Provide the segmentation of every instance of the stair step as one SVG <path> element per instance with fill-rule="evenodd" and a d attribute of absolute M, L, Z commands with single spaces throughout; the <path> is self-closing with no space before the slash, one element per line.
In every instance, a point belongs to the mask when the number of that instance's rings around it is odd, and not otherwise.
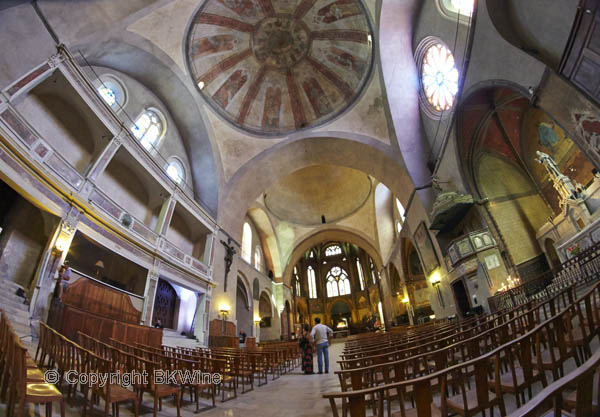
<path fill-rule="evenodd" d="M 18 297 L 15 295 L 6 296 L 4 295 L 0 295 L 0 303 L 3 307 L 10 306 L 16 309 L 24 311 L 29 311 L 29 305 L 22 303 L 26 300 L 24 298 Z"/>
<path fill-rule="evenodd" d="M 14 293 L 17 289 L 20 289 L 24 291 L 24 288 L 20 285 L 12 281 L 4 279 L 0 279 L 0 285 L 2 288 L 9 289 Z"/>
<path fill-rule="evenodd" d="M 11 305 L 6 304 L 2 306 L 2 308 L 7 315 L 7 316 L 19 321 L 28 322 L 29 318 L 29 311 L 27 310 L 22 310 Z"/>

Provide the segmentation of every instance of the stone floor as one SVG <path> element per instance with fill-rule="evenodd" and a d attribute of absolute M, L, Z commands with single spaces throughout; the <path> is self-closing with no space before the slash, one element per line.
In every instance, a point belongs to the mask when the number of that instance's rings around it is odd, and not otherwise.
<path fill-rule="evenodd" d="M 337 343 L 330 346 L 330 360 L 331 366 L 329 374 L 304 375 L 299 367 L 273 381 L 269 378 L 269 383 L 244 394 L 238 394 L 237 398 L 222 403 L 217 398 L 217 407 L 200 413 L 204 417 L 280 417 L 284 409 L 286 417 L 310 417 L 331 416 L 331 410 L 328 401 L 322 398 L 321 394 L 325 392 L 339 391 L 339 383 L 334 371 L 339 369 L 337 362 L 344 343 Z M 81 416 L 81 398 L 73 404 L 67 403 L 65 408 L 67 417 Z M 189 402 L 189 396 L 186 390 L 181 416 L 195 416 L 195 403 Z M 157 416 L 177 416 L 176 410 L 173 402 L 169 400 L 163 402 L 163 410 Z M 146 394 L 140 413 L 141 416 L 152 416 L 152 398 Z M 104 403 L 101 399 L 100 405 L 95 407 L 94 411 L 86 413 L 88 417 L 104 416 Z M 120 416 L 126 417 L 135 415 L 130 404 L 124 403 L 120 409 Z M 45 415 L 45 408 L 31 406 L 27 415 L 32 417 Z M 0 404 L 0 417 L 6 416 L 6 408 L 5 404 Z M 60 416 L 59 408 L 56 404 L 53 411 L 53 416 Z M 207 399 L 201 398 L 201 408 L 204 401 L 208 405 Z M 315 370 L 317 363 L 316 354 L 314 360 Z"/>
<path fill-rule="evenodd" d="M 339 391 L 339 382 L 334 372 L 339 369 L 337 361 L 343 348 L 343 343 L 337 343 L 330 346 L 330 373 L 321 375 L 304 375 L 299 367 L 273 381 L 269 378 L 269 383 L 244 394 L 238 394 L 238 398 L 221 403 L 218 397 L 216 408 L 201 412 L 200 415 L 208 417 L 280 417 L 284 411 L 286 417 L 328 417 L 332 415 L 329 402 L 322 398 L 322 393 Z M 82 399 L 80 395 L 74 403 L 66 403 L 66 417 L 81 416 Z M 195 403 L 189 402 L 189 395 L 186 390 L 181 416 L 195 416 Z M 168 400 L 163 403 L 163 410 L 156 415 L 160 416 L 177 416 L 176 410 L 172 401 Z M 152 398 L 146 394 L 139 416 L 152 416 Z M 508 413 L 516 410 L 515 397 L 511 395 L 505 395 L 505 401 Z M 134 415 L 132 405 L 123 403 L 120 410 L 120 416 L 127 417 Z M 39 408 L 31 406 L 28 411 L 28 416 L 36 417 L 45 415 L 44 407 Z M 88 412 L 87 416 L 92 417 L 104 416 L 102 400 L 100 406 L 96 406 L 93 412 Z M 566 362 L 565 373 L 571 372 L 575 367 L 573 360 Z M 596 352 L 600 347 L 596 338 L 591 345 L 592 352 Z M 5 404 L 0 404 L 0 417 L 6 416 L 6 408 Z M 538 382 L 533 388 L 534 396 L 543 388 Z M 54 405 L 53 416 L 60 416 L 58 405 Z M 439 395 L 434 395 L 434 401 L 439 405 Z M 501 415 L 495 407 L 494 417 Z M 552 381 L 551 375 L 547 372 L 548 382 Z M 201 403 L 208 404 L 207 399 L 202 399 Z M 315 355 L 314 364 L 316 370 L 317 360 Z"/>

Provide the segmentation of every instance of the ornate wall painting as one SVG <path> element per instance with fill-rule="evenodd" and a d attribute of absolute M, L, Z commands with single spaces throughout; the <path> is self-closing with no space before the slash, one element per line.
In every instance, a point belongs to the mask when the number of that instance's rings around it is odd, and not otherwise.
<path fill-rule="evenodd" d="M 426 226 L 424 222 L 421 222 L 414 235 L 414 242 L 422 262 L 425 274 L 428 275 L 435 269 L 440 266 L 438 258 L 430 236 Z"/>

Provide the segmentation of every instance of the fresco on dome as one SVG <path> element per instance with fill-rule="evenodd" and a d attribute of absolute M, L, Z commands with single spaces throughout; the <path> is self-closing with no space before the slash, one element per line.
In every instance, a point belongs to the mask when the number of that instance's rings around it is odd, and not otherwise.
<path fill-rule="evenodd" d="M 216 114 L 235 127 L 255 135 L 275 137 L 319 126 L 332 121 L 355 104 L 365 88 L 373 70 L 373 31 L 369 14 L 361 0 L 316 1 L 312 0 L 202 0 L 188 32 L 186 57 L 189 71 L 200 95 Z"/>

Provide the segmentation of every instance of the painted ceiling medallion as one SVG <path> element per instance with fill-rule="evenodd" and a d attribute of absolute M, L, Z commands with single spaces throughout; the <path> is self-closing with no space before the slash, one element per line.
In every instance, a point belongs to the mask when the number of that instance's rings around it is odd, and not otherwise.
<path fill-rule="evenodd" d="M 367 13 L 360 0 L 205 0 L 196 15 L 188 33 L 187 57 L 191 74 L 202 96 L 213 109 L 236 127 L 257 135 L 276 136 L 317 126 L 332 120 L 353 104 L 366 84 L 372 70 L 373 60 L 372 30 Z"/>

